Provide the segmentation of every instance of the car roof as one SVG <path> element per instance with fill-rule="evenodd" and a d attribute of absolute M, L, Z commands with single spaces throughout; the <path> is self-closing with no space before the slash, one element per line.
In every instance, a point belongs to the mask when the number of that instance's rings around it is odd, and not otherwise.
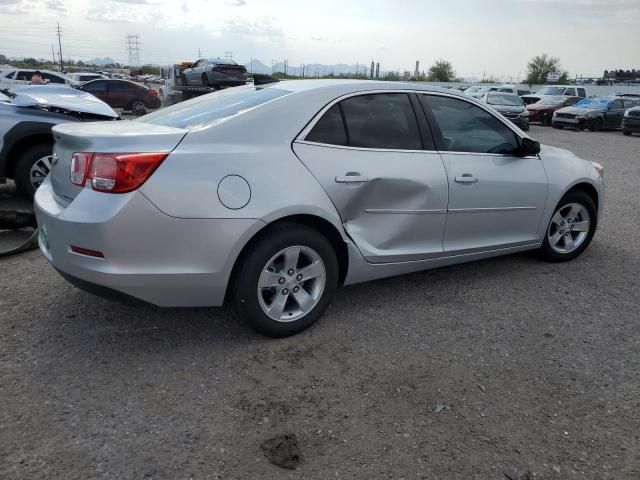
<path fill-rule="evenodd" d="M 457 92 L 453 90 L 421 83 L 387 81 L 365 80 L 331 79 L 312 79 L 308 80 L 290 80 L 266 84 L 259 88 L 274 88 L 296 93 L 319 91 L 325 91 L 340 95 L 344 94 L 369 91 L 418 90 L 428 92 L 436 92 L 447 93 L 460 96 L 462 98 L 468 98 L 461 92 Z"/>
<path fill-rule="evenodd" d="M 135 86 L 143 88 L 147 88 L 145 85 L 138 83 L 125 79 L 102 78 L 96 78 L 98 79 L 89 80 L 85 82 L 81 82 L 83 83 L 80 85 L 85 85 L 90 84 L 96 82 L 105 82 L 112 83 L 116 82 L 121 83 L 127 83 L 132 85 Z"/>

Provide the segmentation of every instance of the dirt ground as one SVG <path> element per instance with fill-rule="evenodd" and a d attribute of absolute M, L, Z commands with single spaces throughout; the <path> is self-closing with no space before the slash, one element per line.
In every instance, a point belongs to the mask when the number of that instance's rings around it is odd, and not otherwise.
<path fill-rule="evenodd" d="M 625 137 L 619 132 L 587 133 L 532 127 L 532 134 L 544 143 L 563 147 L 606 165 L 607 199 L 595 240 L 583 256 L 568 264 L 547 264 L 526 253 L 342 288 L 324 318 L 313 329 L 290 339 L 272 340 L 257 336 L 220 309 L 160 309 L 124 306 L 80 292 L 60 278 L 37 251 L 0 260 L 0 479 L 341 479 L 516 479 L 640 479 L 640 187 L 640 136 Z M 270 464 L 262 443 L 280 434 L 295 435 L 302 460 L 294 471 Z"/>

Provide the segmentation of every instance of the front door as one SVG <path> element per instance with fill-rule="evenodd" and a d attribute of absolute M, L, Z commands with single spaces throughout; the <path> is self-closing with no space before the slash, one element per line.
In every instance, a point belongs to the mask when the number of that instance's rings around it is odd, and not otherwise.
<path fill-rule="evenodd" d="M 437 127 L 433 128 L 437 135 L 441 132 L 443 143 L 441 152 L 448 175 L 449 189 L 449 204 L 444 239 L 444 251 L 448 254 L 462 254 L 536 243 L 537 232 L 545 206 L 547 193 L 547 176 L 539 156 L 521 157 L 512 154 L 519 142 L 515 132 L 493 114 L 469 101 L 448 96 L 422 95 L 426 107 L 431 109 Z"/>
<path fill-rule="evenodd" d="M 619 99 L 612 102 L 609 106 L 607 111 L 604 115 L 604 126 L 608 128 L 619 128 L 625 111 L 622 100 Z"/>
<path fill-rule="evenodd" d="M 339 212 L 346 231 L 368 261 L 374 263 L 409 261 L 442 256 L 442 237 L 445 225 L 448 196 L 446 173 L 440 156 L 434 149 L 428 132 L 423 132 L 425 118 L 417 119 L 416 114 L 422 115 L 419 104 L 406 93 L 383 93 L 352 96 L 329 108 L 308 132 L 292 145 L 296 154 L 323 187 Z"/>

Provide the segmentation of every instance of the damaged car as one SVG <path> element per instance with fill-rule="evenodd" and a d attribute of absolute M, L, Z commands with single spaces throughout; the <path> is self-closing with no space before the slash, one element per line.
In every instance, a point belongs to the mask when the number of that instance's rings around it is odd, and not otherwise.
<path fill-rule="evenodd" d="M 553 128 L 562 128 L 567 127 L 579 130 L 587 129 L 595 132 L 605 129 L 616 129 L 620 128 L 624 113 L 628 109 L 636 105 L 632 100 L 614 97 L 606 97 L 602 98 L 590 98 L 581 100 L 574 105 L 562 108 L 553 113 L 552 124 Z"/>
<path fill-rule="evenodd" d="M 377 81 L 303 80 L 228 89 L 191 99 L 131 121 L 64 124 L 54 127 L 56 163 L 35 195 L 35 209 L 40 230 L 39 245 L 43 254 L 68 281 L 90 292 L 129 301 L 142 301 L 160 306 L 230 306 L 257 331 L 272 337 L 290 336 L 311 326 L 328 308 L 338 286 L 528 250 L 537 250 L 544 259 L 557 262 L 573 260 L 587 248 L 596 230 L 604 194 L 603 167 L 560 148 L 542 146 L 493 109 L 453 90 L 414 84 Z"/>
<path fill-rule="evenodd" d="M 54 139 L 51 130 L 53 126 L 63 123 L 72 123 L 111 120 L 120 119 L 119 115 L 109 106 L 92 95 L 64 85 L 35 85 L 16 88 L 3 93 L 9 99 L 0 103 L 0 182 L 4 182 L 7 178 L 14 180 L 19 191 L 31 198 L 50 170 Z"/>

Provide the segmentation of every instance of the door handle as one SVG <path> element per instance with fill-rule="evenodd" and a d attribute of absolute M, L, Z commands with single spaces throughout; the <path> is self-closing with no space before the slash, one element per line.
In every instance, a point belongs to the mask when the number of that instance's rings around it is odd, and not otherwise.
<path fill-rule="evenodd" d="M 368 177 L 364 176 L 357 172 L 349 172 L 344 176 L 335 176 L 335 183 L 364 183 L 369 181 Z"/>
<path fill-rule="evenodd" d="M 460 183 L 466 184 L 470 184 L 477 183 L 478 179 L 474 177 L 469 174 L 464 174 L 463 176 L 454 178 L 455 182 Z"/>

